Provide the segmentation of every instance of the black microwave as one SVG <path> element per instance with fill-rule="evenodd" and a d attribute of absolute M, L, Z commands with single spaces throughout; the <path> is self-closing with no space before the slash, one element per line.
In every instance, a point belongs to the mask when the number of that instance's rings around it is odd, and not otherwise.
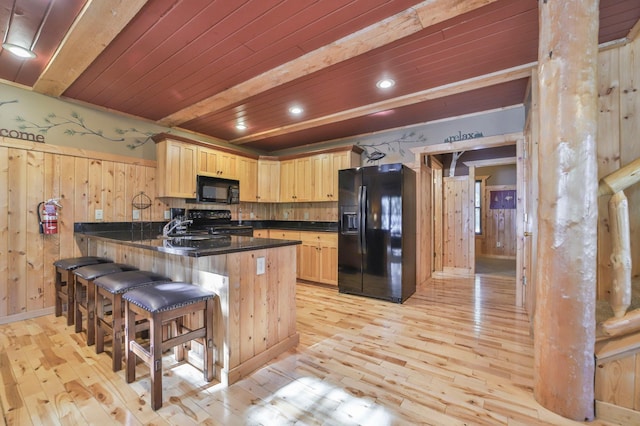
<path fill-rule="evenodd" d="M 235 180 L 199 175 L 197 178 L 197 202 L 205 202 L 231 204 L 239 204 L 239 181 Z"/>

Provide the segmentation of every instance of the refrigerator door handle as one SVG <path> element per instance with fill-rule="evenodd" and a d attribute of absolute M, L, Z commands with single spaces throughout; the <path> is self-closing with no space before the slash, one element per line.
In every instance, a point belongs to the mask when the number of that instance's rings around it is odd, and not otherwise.
<path fill-rule="evenodd" d="M 366 226 L 367 199 L 367 187 L 363 185 L 359 187 L 358 213 L 359 219 L 359 238 L 358 236 L 359 244 L 359 252 L 365 255 L 367 251 L 366 238 L 366 234 L 365 230 Z"/>

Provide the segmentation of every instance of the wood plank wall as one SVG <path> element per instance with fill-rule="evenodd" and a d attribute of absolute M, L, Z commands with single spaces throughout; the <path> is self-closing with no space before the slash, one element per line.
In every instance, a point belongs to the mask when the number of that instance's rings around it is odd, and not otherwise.
<path fill-rule="evenodd" d="M 483 196 L 483 235 L 478 237 L 480 244 L 476 245 L 477 249 L 476 255 L 480 255 L 492 257 L 512 258 L 516 257 L 517 242 L 516 233 L 516 209 L 490 209 L 490 191 L 513 190 L 517 188 L 512 185 L 494 185 L 492 186 L 486 186 Z M 498 247 L 498 242 L 500 242 L 501 247 Z"/>
<path fill-rule="evenodd" d="M 73 233 L 73 222 L 94 221 L 94 209 L 103 209 L 104 221 L 132 221 L 131 200 L 142 190 L 154 201 L 149 209 L 141 211 L 143 221 L 161 220 L 166 206 L 160 199 L 155 199 L 155 162 L 42 144 L 30 143 L 0 137 L 0 189 L 5 196 L 0 197 L 0 321 L 6 322 L 28 316 L 53 306 L 53 289 L 54 273 L 52 264 L 55 259 L 80 255 Z M 50 198 L 59 198 L 63 208 L 60 212 L 59 233 L 55 235 L 39 235 L 37 212 L 38 203 Z"/>
<path fill-rule="evenodd" d="M 604 51 L 599 54 L 599 80 L 598 94 L 599 110 L 598 133 L 598 176 L 601 178 L 640 157 L 640 38 L 636 37 L 635 41 L 622 47 Z M 608 204 L 609 196 L 599 197 L 598 254 L 598 298 L 608 300 L 612 279 L 612 268 L 610 260 L 611 244 L 609 229 Z M 629 202 L 631 237 L 632 267 L 632 278 L 640 278 L 640 217 L 637 213 L 640 209 L 640 185 L 635 185 L 625 190 Z"/>
<path fill-rule="evenodd" d="M 469 176 L 443 177 L 443 218 L 443 270 L 451 272 L 471 272 L 473 259 L 469 259 L 470 245 L 475 241 L 471 238 L 473 226 L 472 221 L 473 217 L 471 197 L 469 190 Z"/>

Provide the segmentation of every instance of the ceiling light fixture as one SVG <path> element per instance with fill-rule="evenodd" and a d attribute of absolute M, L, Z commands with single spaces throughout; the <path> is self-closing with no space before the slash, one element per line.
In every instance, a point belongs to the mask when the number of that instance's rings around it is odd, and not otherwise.
<path fill-rule="evenodd" d="M 20 46 L 10 43 L 3 43 L 2 48 L 8 51 L 14 55 L 23 58 L 35 58 L 36 56 L 34 52 L 30 50 Z"/>
<path fill-rule="evenodd" d="M 237 130 L 241 130 L 242 131 L 247 129 L 247 127 L 245 123 L 237 123 L 235 127 L 236 127 Z"/>
<path fill-rule="evenodd" d="M 296 115 L 300 115 L 304 111 L 302 107 L 298 106 L 293 106 L 289 108 L 289 112 L 292 114 Z"/>
<path fill-rule="evenodd" d="M 383 79 L 378 81 L 376 84 L 377 87 L 381 89 L 387 89 L 392 87 L 395 85 L 395 81 L 387 78 L 388 79 Z"/>

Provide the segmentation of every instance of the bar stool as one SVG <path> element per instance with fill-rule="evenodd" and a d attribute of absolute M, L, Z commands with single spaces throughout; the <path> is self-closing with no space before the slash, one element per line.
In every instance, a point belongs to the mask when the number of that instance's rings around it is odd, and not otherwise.
<path fill-rule="evenodd" d="M 96 354 L 102 353 L 104 349 L 105 332 L 112 335 L 112 368 L 114 372 L 119 371 L 122 367 L 122 335 L 124 313 L 122 299 L 123 293 L 138 287 L 161 282 L 170 282 L 171 280 L 163 275 L 148 271 L 125 271 L 102 276 L 94 280 L 96 292 L 95 297 L 95 334 Z M 111 304 L 111 315 L 110 319 L 105 315 L 107 302 Z"/>
<path fill-rule="evenodd" d="M 63 302 L 67 303 L 67 326 L 74 325 L 74 298 L 75 284 L 73 271 L 78 268 L 89 265 L 113 262 L 109 259 L 92 256 L 85 257 L 80 257 L 59 259 L 53 263 L 56 271 L 55 276 L 55 316 L 58 317 L 63 314 Z"/>
<path fill-rule="evenodd" d="M 125 303 L 126 368 L 126 379 L 128 384 L 135 380 L 136 355 L 150 368 L 151 382 L 151 407 L 156 410 L 162 407 L 162 354 L 164 350 L 174 347 L 176 361 L 184 360 L 184 344 L 195 339 L 203 340 L 204 379 L 208 382 L 214 378 L 214 365 L 213 322 L 215 294 L 206 290 L 199 286 L 182 282 L 171 282 L 140 287 L 127 292 L 123 296 Z M 135 331 L 136 315 L 149 322 L 150 340 L 148 350 L 135 340 Z M 204 318 L 204 326 L 184 332 L 181 318 L 203 310 Z M 172 335 L 163 340 L 162 330 L 164 324 L 172 324 Z"/>
<path fill-rule="evenodd" d="M 138 270 L 134 266 L 118 263 L 111 262 L 84 266 L 76 269 L 73 272 L 75 276 L 75 297 L 74 301 L 75 327 L 75 332 L 78 333 L 82 331 L 83 312 L 87 318 L 87 345 L 90 346 L 94 344 L 95 338 L 95 287 L 94 280 L 101 276 L 123 271 Z"/>

